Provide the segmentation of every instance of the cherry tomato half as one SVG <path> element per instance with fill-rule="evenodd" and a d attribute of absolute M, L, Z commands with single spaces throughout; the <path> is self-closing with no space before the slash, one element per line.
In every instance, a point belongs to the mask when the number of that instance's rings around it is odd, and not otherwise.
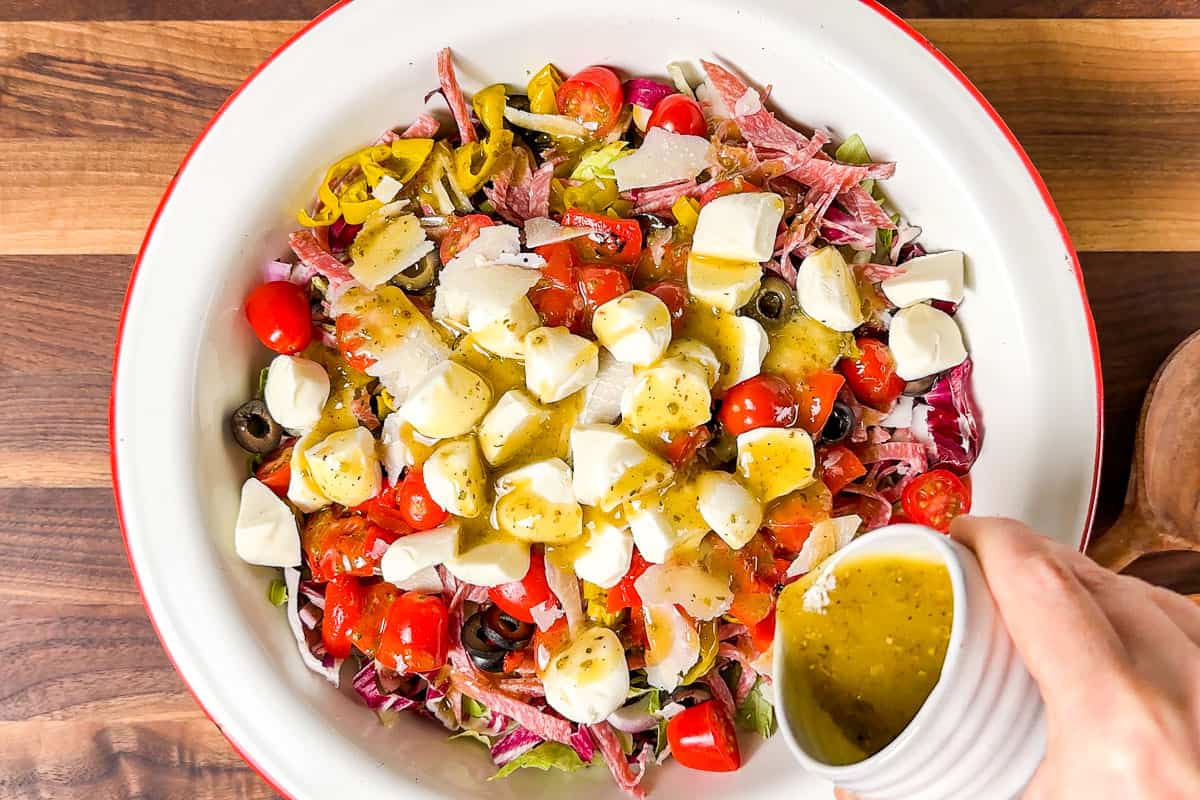
<path fill-rule="evenodd" d="M 944 469 L 936 469 L 918 476 L 908 484 L 901 497 L 901 505 L 905 514 L 912 522 L 928 526 L 947 533 L 953 518 L 969 512 L 971 505 L 971 493 L 968 485 L 954 473 Z"/>
<path fill-rule="evenodd" d="M 670 719 L 667 725 L 667 735 L 673 757 L 682 765 L 692 769 L 715 772 L 728 772 L 738 770 L 741 765 L 740 751 L 732 719 L 724 712 L 716 700 L 710 699 L 680 712 Z"/>
<path fill-rule="evenodd" d="M 531 609 L 545 603 L 551 608 L 559 606 L 557 600 L 552 594 L 548 586 L 544 557 L 540 551 L 535 550 L 531 552 L 529 569 L 523 579 L 488 588 L 488 597 L 507 614 L 517 619 L 530 623 L 535 621 Z"/>
<path fill-rule="evenodd" d="M 477 238 L 481 229 L 495 225 L 495 221 L 485 214 L 470 214 L 462 217 L 455 217 L 443 239 L 440 245 L 439 254 L 442 263 L 446 264 L 461 252 Z"/>
<path fill-rule="evenodd" d="M 660 449 L 664 457 L 668 459 L 677 469 L 692 461 L 698 451 L 712 439 L 711 431 L 703 424 L 689 430 L 677 431 L 670 434 L 665 443 Z"/>
<path fill-rule="evenodd" d="M 719 419 L 727 431 L 734 436 L 761 427 L 790 427 L 796 423 L 798 415 L 797 401 L 789 384 L 782 378 L 769 374 L 760 374 L 730 388 L 723 399 L 719 414 Z"/>
<path fill-rule="evenodd" d="M 355 623 L 351 625 L 350 636 L 355 647 L 368 656 L 374 656 L 378 648 L 382 632 L 391 606 L 400 593 L 394 585 L 382 581 L 369 585 L 365 590 L 362 611 Z"/>
<path fill-rule="evenodd" d="M 798 425 L 815 437 L 823 430 L 833 409 L 838 392 L 845 383 L 845 376 L 830 370 L 811 373 L 805 380 L 805 387 L 797 393 L 799 412 Z"/>
<path fill-rule="evenodd" d="M 823 483 L 817 482 L 803 489 L 782 497 L 766 510 L 763 526 L 768 529 L 777 546 L 784 554 L 793 558 L 797 555 L 810 535 L 814 523 L 830 518 L 832 509 L 832 494 Z"/>
<path fill-rule="evenodd" d="M 534 251 L 547 261 L 541 268 L 542 277 L 529 294 L 530 300 L 545 325 L 551 327 L 566 327 L 577 332 L 583 330 L 584 302 L 579 293 L 575 251 L 567 241 L 537 247 Z"/>
<path fill-rule="evenodd" d="M 707 126 L 701 107 L 698 102 L 682 94 L 677 93 L 666 96 L 655 105 L 647 124 L 647 129 L 658 127 L 679 134 L 707 137 Z"/>
<path fill-rule="evenodd" d="M 411 468 L 406 473 L 399 489 L 398 509 L 402 518 L 413 530 L 420 531 L 430 530 L 439 526 L 449 517 L 448 512 L 439 506 L 431 497 L 420 469 Z"/>
<path fill-rule="evenodd" d="M 611 69 L 601 66 L 590 66 L 573 75 L 562 84 L 556 93 L 556 97 L 559 113 L 577 120 L 592 129 L 592 134 L 601 134 L 610 129 L 620 116 L 624 100 L 624 94 L 620 79 Z"/>
<path fill-rule="evenodd" d="M 641 556 L 639 551 L 635 549 L 633 553 L 629 570 L 623 578 L 614 586 L 608 590 L 607 599 L 607 612 L 616 613 L 627 608 L 635 610 L 641 608 L 642 602 L 635 586 L 636 580 L 652 565 Z"/>
<path fill-rule="evenodd" d="M 335 333 L 338 349 L 347 363 L 356 370 L 364 371 L 376 362 L 375 358 L 359 351 L 369 341 L 363 332 L 360 318 L 352 314 L 342 314 L 337 317 L 335 323 Z"/>
<path fill-rule="evenodd" d="M 578 273 L 578 284 L 580 293 L 584 301 L 586 310 L 589 316 L 601 305 L 626 293 L 631 289 L 630 279 L 624 271 L 614 267 L 595 266 L 579 268 Z"/>
<path fill-rule="evenodd" d="M 376 657 L 382 663 L 401 672 L 426 672 L 440 668 L 446 663 L 449 647 L 449 613 L 445 602 L 440 597 L 414 592 L 408 592 L 397 596 L 388 610 Z"/>
<path fill-rule="evenodd" d="M 673 335 L 677 335 L 681 332 L 688 303 L 688 296 L 686 288 L 678 282 L 664 280 L 652 284 L 646 287 L 645 291 L 655 295 L 667 306 L 671 319 Z"/>
<path fill-rule="evenodd" d="M 290 465 L 295 439 L 290 438 L 285 440 L 278 449 L 267 455 L 255 471 L 255 477 L 282 498 L 286 497 L 291 477 Z"/>
<path fill-rule="evenodd" d="M 881 410 L 887 410 L 903 391 L 907 383 L 895 373 L 895 361 L 887 345 L 876 339 L 861 337 L 855 340 L 861 355 L 857 358 L 844 358 L 839 361 L 838 368 L 845 377 L 850 389 L 859 401 Z"/>
<path fill-rule="evenodd" d="M 610 263 L 624 266 L 632 266 L 637 264 L 642 251 L 643 236 L 640 224 L 637 220 L 615 218 L 571 208 L 562 215 L 562 225 L 570 227 L 583 227 L 590 231 L 589 235 L 571 240 L 577 252 L 585 261 Z"/>
<path fill-rule="evenodd" d="M 345 658 L 350 655 L 352 642 L 352 630 L 362 616 L 366 594 L 362 586 L 356 578 L 349 576 L 338 576 L 328 582 L 325 589 L 325 604 L 322 619 L 322 637 L 326 650 L 336 658 Z"/>
<path fill-rule="evenodd" d="M 310 343 L 312 336 L 311 314 L 308 296 L 303 288 L 288 281 L 272 281 L 256 287 L 247 297 L 245 303 L 245 315 L 256 335 L 265 346 L 280 354 L 293 354 L 301 351 Z"/>
<path fill-rule="evenodd" d="M 379 494 L 352 509 L 357 513 L 365 515 L 370 521 L 392 533 L 398 537 L 413 532 L 400 508 L 401 504 L 400 492 L 402 484 L 385 484 Z"/>
<path fill-rule="evenodd" d="M 831 493 L 836 494 L 852 482 L 865 475 L 867 470 L 855 453 L 845 446 L 840 444 L 831 446 L 822 453 L 818 459 L 822 465 L 821 478 Z"/>
<path fill-rule="evenodd" d="M 327 507 L 305 517 L 299 534 L 314 581 L 327 581 L 339 575 L 372 576 L 386 548 L 397 536 L 360 515 L 340 511 Z"/>

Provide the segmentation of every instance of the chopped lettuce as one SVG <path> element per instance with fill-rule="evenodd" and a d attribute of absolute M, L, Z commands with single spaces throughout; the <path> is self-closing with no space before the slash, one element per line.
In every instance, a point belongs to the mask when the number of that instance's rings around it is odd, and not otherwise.
<path fill-rule="evenodd" d="M 655 756 L 660 755 L 667 745 L 668 741 L 666 729 L 667 727 L 667 719 L 661 716 L 662 706 L 662 691 L 655 689 L 649 696 L 647 711 L 657 719 L 656 730 Z"/>
<path fill-rule="evenodd" d="M 863 164 L 870 163 L 872 159 L 862 138 L 857 134 L 853 134 L 838 147 L 835 152 L 835 158 L 839 161 L 852 164 Z M 875 186 L 875 180 L 868 179 L 861 183 L 862 188 L 871 193 Z"/>
<path fill-rule="evenodd" d="M 481 718 L 488 715 L 488 709 L 482 704 L 473 698 L 463 695 L 463 710 L 472 718 Z"/>
<path fill-rule="evenodd" d="M 893 244 L 896 231 L 892 229 L 879 228 L 876 232 L 877 234 L 877 241 L 875 253 L 877 257 L 888 258 Z M 900 214 L 891 214 L 891 218 L 894 224 L 899 225 L 900 219 Z"/>
<path fill-rule="evenodd" d="M 622 157 L 630 154 L 623 151 L 627 143 L 623 141 L 617 141 L 594 148 L 589 148 L 583 152 L 577 164 L 570 175 L 570 179 L 585 181 L 596 179 L 614 179 L 615 175 L 611 167 L 612 163 Z"/>
<path fill-rule="evenodd" d="M 772 704 L 765 694 L 764 681 L 760 678 L 750 693 L 737 708 L 736 717 L 736 722 L 742 729 L 757 733 L 764 738 L 769 738 L 774 732 L 776 727 L 775 712 Z"/>
<path fill-rule="evenodd" d="M 492 745 L 491 737 L 478 731 L 466 728 L 448 737 L 448 741 L 463 738 L 469 738 L 474 739 L 490 749 Z"/>
<path fill-rule="evenodd" d="M 535 768 L 544 771 L 555 769 L 572 773 L 587 765 L 572 748 L 559 742 L 547 741 L 517 757 L 500 768 L 489 780 L 506 777 L 521 768 Z"/>

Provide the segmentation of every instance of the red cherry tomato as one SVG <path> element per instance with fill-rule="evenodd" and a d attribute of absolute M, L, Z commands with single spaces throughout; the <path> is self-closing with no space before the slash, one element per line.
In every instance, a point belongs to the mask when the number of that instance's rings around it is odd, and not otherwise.
<path fill-rule="evenodd" d="M 288 281 L 272 281 L 256 287 L 247 297 L 245 303 L 245 314 L 256 335 L 265 346 L 278 353 L 293 354 L 301 351 L 310 343 L 312 336 L 311 314 L 308 296 L 304 289 Z"/>
<path fill-rule="evenodd" d="M 551 607 L 557 607 L 558 603 L 548 587 L 544 557 L 541 552 L 534 550 L 531 554 L 529 569 L 523 579 L 488 588 L 488 597 L 507 614 L 517 619 L 531 623 L 535 621 L 532 612 L 533 608 L 544 603 Z"/>
<path fill-rule="evenodd" d="M 578 273 L 578 286 L 589 316 L 601 305 L 626 293 L 631 289 L 630 279 L 624 271 L 613 267 L 596 266 L 579 268 Z"/>
<path fill-rule="evenodd" d="M 665 97 L 656 104 L 647 123 L 647 129 L 659 127 L 674 133 L 707 137 L 707 126 L 702 109 L 698 102 L 681 94 L 676 93 Z"/>
<path fill-rule="evenodd" d="M 938 469 L 920 475 L 908 484 L 901 497 L 901 505 L 905 514 L 912 522 L 928 526 L 947 533 L 953 518 L 969 512 L 971 505 L 971 494 L 969 486 L 954 473 L 944 469 Z"/>
<path fill-rule="evenodd" d="M 637 264 L 642 252 L 643 238 L 640 223 L 634 219 L 620 219 L 571 208 L 562 215 L 562 225 L 587 228 L 591 234 L 571 240 L 577 252 L 585 261 L 610 263 L 624 266 L 632 266 Z"/>
<path fill-rule="evenodd" d="M 381 581 L 365 587 L 362 611 L 355 623 L 351 625 L 350 637 L 354 646 L 369 657 L 375 655 L 390 607 L 400 592 L 394 585 Z"/>
<path fill-rule="evenodd" d="M 255 471 L 255 477 L 282 498 L 286 496 L 290 482 L 290 462 L 295 440 L 289 438 L 283 442 L 278 449 L 267 455 Z"/>
<path fill-rule="evenodd" d="M 632 556 L 630 568 L 624 577 L 614 586 L 607 591 L 607 612 L 616 613 L 627 608 L 636 610 L 641 608 L 642 602 L 635 586 L 636 581 L 651 565 L 641 555 L 639 551 L 635 549 Z"/>
<path fill-rule="evenodd" d="M 566 241 L 537 247 L 534 251 L 547 261 L 541 269 L 542 277 L 529 294 L 530 301 L 538 312 L 544 325 L 551 327 L 566 327 L 577 332 L 583 329 L 584 302 L 578 291 L 578 274 L 574 249 Z"/>
<path fill-rule="evenodd" d="M 673 757 L 682 765 L 692 769 L 715 772 L 728 772 L 738 770 L 741 764 L 740 752 L 733 722 L 716 701 L 711 699 L 677 713 L 667 724 L 667 734 Z"/>
<path fill-rule="evenodd" d="M 677 469 L 692 461 L 698 451 L 713 437 L 707 426 L 701 425 L 689 430 L 676 432 L 671 434 L 661 449 L 663 456 L 669 460 Z"/>
<path fill-rule="evenodd" d="M 443 239 L 440 245 L 439 254 L 442 264 L 447 263 L 456 256 L 477 238 L 482 228 L 496 225 L 495 221 L 485 214 L 470 214 L 462 217 L 455 217 Z"/>
<path fill-rule="evenodd" d="M 565 618 L 560 618 L 545 631 L 537 629 L 534 634 L 531 647 L 535 666 L 539 672 L 544 671 L 549 665 L 551 658 L 570 642 L 569 628 Z"/>
<path fill-rule="evenodd" d="M 351 314 L 342 314 L 337 317 L 335 323 L 335 332 L 338 349 L 347 363 L 356 370 L 364 371 L 376 362 L 375 358 L 359 351 L 369 341 L 363 334 L 360 318 Z"/>
<path fill-rule="evenodd" d="M 895 361 L 887 345 L 876 339 L 861 337 L 855 341 L 861 354 L 858 358 L 844 358 L 839 361 L 838 368 L 845 377 L 850 389 L 859 401 L 881 410 L 888 409 L 905 388 L 906 382 L 895 373 Z"/>
<path fill-rule="evenodd" d="M 823 451 L 818 460 L 822 465 L 821 478 L 831 493 L 836 494 L 852 482 L 866 474 L 867 470 L 855 453 L 843 445 L 833 445 Z"/>
<path fill-rule="evenodd" d="M 399 490 L 398 510 L 402 518 L 413 530 L 420 531 L 428 530 L 438 527 L 449 517 L 448 512 L 439 506 L 430 496 L 421 469 L 410 468 L 405 475 Z"/>
<path fill-rule="evenodd" d="M 623 89 L 619 78 L 611 69 L 601 66 L 592 66 L 582 70 L 569 78 L 560 86 L 556 94 L 559 113 L 575 119 L 589 127 L 594 126 L 592 134 L 600 134 L 605 132 L 618 120 L 624 101 Z"/>
<path fill-rule="evenodd" d="M 845 382 L 844 375 L 826 369 L 812 374 L 806 378 L 804 388 L 797 393 L 799 412 L 798 425 L 814 436 L 820 433 L 828 420 L 838 393 Z"/>
<path fill-rule="evenodd" d="M 645 291 L 655 295 L 667 306 L 671 318 L 673 334 L 678 335 L 682 328 L 688 303 L 688 296 L 686 288 L 680 283 L 673 281 L 659 281 L 646 287 Z"/>
<path fill-rule="evenodd" d="M 737 193 L 758 192 L 762 191 L 761 187 L 739 176 L 732 179 L 717 181 L 702 193 L 699 203 L 702 207 L 718 197 Z"/>
<path fill-rule="evenodd" d="M 441 598 L 416 592 L 407 592 L 396 597 L 389 608 L 375 656 L 382 664 L 401 672 L 426 672 L 438 669 L 446 663 L 450 643 L 448 634 L 449 614 L 447 606 Z"/>
<path fill-rule="evenodd" d="M 397 537 L 360 515 L 337 510 L 329 506 L 305 517 L 300 533 L 301 542 L 314 580 L 321 582 L 327 581 L 339 575 L 372 576 L 386 546 Z"/>
<path fill-rule="evenodd" d="M 322 637 L 326 650 L 335 658 L 345 658 L 350 655 L 352 640 L 351 632 L 363 613 L 366 593 L 357 579 L 349 576 L 337 576 L 326 584 L 324 613 L 322 619 Z"/>
<path fill-rule="evenodd" d="M 796 423 L 798 415 L 797 401 L 789 384 L 780 377 L 769 374 L 760 374 L 730 388 L 723 399 L 718 418 L 729 433 L 736 436 L 747 431 L 762 427 L 790 427 Z"/>
<path fill-rule="evenodd" d="M 808 538 L 815 522 L 829 518 L 832 510 L 832 493 L 816 483 L 813 489 L 796 492 L 782 497 L 766 510 L 763 525 L 770 533 L 780 551 L 793 558 L 797 555 Z"/>
<path fill-rule="evenodd" d="M 766 652 L 773 644 L 776 626 L 776 610 L 773 605 L 771 610 L 761 621 L 754 625 L 748 626 L 752 644 L 758 654 Z"/>
<path fill-rule="evenodd" d="M 401 501 L 400 494 L 401 484 L 385 484 L 383 488 L 379 494 L 358 506 L 354 507 L 353 511 L 364 515 L 372 522 L 398 537 L 413 532 L 400 508 Z"/>

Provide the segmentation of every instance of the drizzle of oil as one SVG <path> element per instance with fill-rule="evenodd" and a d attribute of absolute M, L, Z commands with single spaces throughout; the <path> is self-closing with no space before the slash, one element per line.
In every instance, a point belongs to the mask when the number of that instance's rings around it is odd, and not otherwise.
<path fill-rule="evenodd" d="M 737 461 L 738 471 L 744 480 L 748 489 L 764 503 L 808 485 L 814 481 L 815 456 L 811 439 L 802 430 L 794 429 L 787 434 L 771 435 L 739 442 Z"/>
<path fill-rule="evenodd" d="M 339 353 L 315 341 L 303 352 L 303 356 L 322 365 L 330 378 L 330 394 L 322 410 L 321 417 L 305 439 L 315 443 L 331 433 L 354 428 L 359 424 L 352 410 L 352 404 L 356 393 L 370 384 L 374 379 L 351 367 Z"/>
<path fill-rule="evenodd" d="M 451 359 L 469 368 L 487 381 L 493 392 L 493 397 L 498 398 L 512 388 L 524 388 L 525 378 L 523 363 L 517 360 L 499 357 L 482 348 L 469 333 L 460 338 L 452 352 Z"/>
<path fill-rule="evenodd" d="M 743 337 L 742 329 L 736 319 L 738 315 L 712 308 L 693 298 L 684 317 L 684 324 L 680 336 L 697 340 L 709 346 L 720 360 L 721 367 L 715 390 L 720 392 L 732 385 L 732 377 L 739 372 L 742 360 L 741 342 Z"/>
<path fill-rule="evenodd" d="M 592 506 L 582 506 L 582 529 L 583 535 L 574 541 L 547 545 L 545 549 L 545 559 L 561 569 L 571 569 L 576 559 L 586 553 L 589 537 L 603 526 L 625 528 L 627 524 L 621 506 L 608 512 Z"/>
<path fill-rule="evenodd" d="M 423 337 L 430 341 L 445 341 L 443 335 L 416 306 L 401 288 L 390 285 L 383 285 L 372 291 L 356 286 L 346 290 L 337 300 L 336 309 L 340 315 L 351 315 L 358 321 L 352 335 L 362 341 L 355 349 L 366 354 L 377 354 L 384 353 L 413 337 Z"/>
<path fill-rule="evenodd" d="M 831 369 L 842 356 L 854 354 L 854 340 L 852 334 L 834 331 L 809 317 L 797 309 L 784 324 L 768 332 L 769 350 L 762 367 L 763 371 L 782 376 L 794 385 L 802 386 L 809 375 L 818 371 Z"/>
<path fill-rule="evenodd" d="M 629 506 L 659 511 L 666 516 L 669 523 L 679 536 L 679 542 L 673 550 L 673 560 L 695 561 L 699 556 L 700 543 L 710 529 L 699 510 L 699 492 L 698 483 L 685 476 L 677 475 L 675 480 L 656 493 L 643 495 L 630 501 Z"/>

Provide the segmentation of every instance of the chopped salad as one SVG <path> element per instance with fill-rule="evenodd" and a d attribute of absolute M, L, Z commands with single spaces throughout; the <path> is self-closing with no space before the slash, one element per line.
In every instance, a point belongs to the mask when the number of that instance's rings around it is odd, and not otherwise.
<path fill-rule="evenodd" d="M 272 263 L 244 303 L 249 326 L 274 355 L 253 397 L 232 414 L 232 434 L 252 456 L 234 536 L 237 553 L 248 562 L 283 569 L 267 596 L 285 609 L 305 664 L 337 686 L 344 671 L 364 703 L 387 722 L 402 714 L 422 715 L 487 748 L 501 778 L 519 768 L 577 770 L 601 760 L 624 792 L 639 798 L 648 767 L 670 758 L 693 770 L 732 771 L 741 766 L 737 729 L 768 737 L 775 728 L 769 686 L 776 593 L 861 533 L 902 518 L 944 529 L 970 506 L 969 472 L 983 435 L 971 392 L 971 365 L 954 314 L 963 297 L 963 254 L 926 252 L 882 192 L 896 165 L 872 160 L 861 138 L 797 130 L 766 108 L 764 95 L 723 66 L 704 61 L 698 78 L 672 63 L 668 82 L 591 66 L 568 77 L 546 64 L 519 92 L 499 83 L 464 96 L 447 49 L 440 52 L 438 90 L 452 123 L 424 113 L 329 166 L 290 238 L 290 256 Z"/>

